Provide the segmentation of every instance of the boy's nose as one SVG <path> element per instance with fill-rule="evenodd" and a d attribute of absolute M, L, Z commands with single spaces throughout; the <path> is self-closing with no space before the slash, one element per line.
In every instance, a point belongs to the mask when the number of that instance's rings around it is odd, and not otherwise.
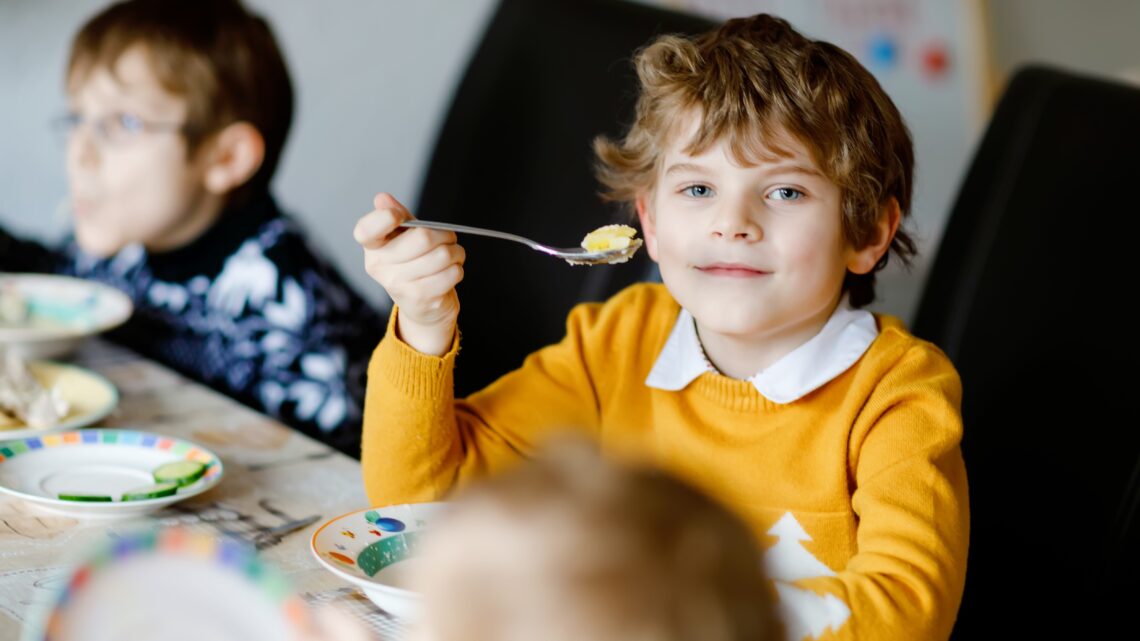
<path fill-rule="evenodd" d="M 742 203 L 729 206 L 722 207 L 715 217 L 711 231 L 714 237 L 732 240 L 757 241 L 761 239 L 763 235 L 762 228 L 748 203 Z"/>
<path fill-rule="evenodd" d="M 95 135 L 91 127 L 81 126 L 74 128 L 69 134 L 67 140 L 67 154 L 68 162 L 76 167 L 92 167 L 98 164 L 99 156 L 98 142 L 94 139 Z"/>

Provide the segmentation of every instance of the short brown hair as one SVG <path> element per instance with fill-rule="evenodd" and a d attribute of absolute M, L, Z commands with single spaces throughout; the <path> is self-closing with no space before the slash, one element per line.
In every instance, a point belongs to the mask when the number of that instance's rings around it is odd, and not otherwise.
<path fill-rule="evenodd" d="M 67 70 L 68 87 L 84 81 L 95 68 L 113 69 L 121 55 L 138 44 L 143 47 L 156 77 L 166 90 L 188 100 L 188 119 L 183 131 L 191 153 L 211 135 L 235 122 L 246 121 L 259 131 L 265 142 L 264 160 L 252 179 L 229 196 L 231 204 L 267 190 L 284 146 L 293 115 L 293 88 L 286 64 L 268 22 L 246 10 L 239 0 L 126 0 L 110 6 L 90 19 L 74 38 Z"/>
<path fill-rule="evenodd" d="M 467 489 L 451 507 L 453 511 L 431 536 L 442 537 L 427 543 L 435 554 L 435 591 L 426 586 L 436 634 L 440 640 L 528 638 L 561 641 L 570 639 L 668 641 L 774 641 L 782 637 L 775 611 L 775 590 L 763 574 L 760 551 L 751 530 L 724 508 L 691 487 L 660 471 L 605 461 L 589 444 L 577 440 L 548 445 L 537 457 L 500 476 Z M 480 546 L 489 539 L 502 554 Z"/>
<path fill-rule="evenodd" d="M 595 140 L 598 175 L 608 199 L 629 202 L 653 189 L 660 156 L 686 114 L 699 114 L 702 123 L 685 151 L 697 154 L 723 138 L 739 162 L 754 163 L 767 157 L 760 144 L 767 143 L 771 151 L 780 154 L 778 133 L 786 131 L 806 146 L 827 178 L 842 188 L 842 226 L 849 245 L 860 249 L 872 241 L 884 205 L 896 198 L 903 217 L 909 216 L 913 183 L 913 143 L 899 112 L 874 77 L 848 53 L 829 43 L 807 39 L 782 19 L 763 14 L 728 21 L 720 28 L 696 37 L 662 36 L 636 54 L 635 62 L 641 85 L 635 121 L 621 142 L 601 137 Z M 843 286 L 854 306 L 862 306 L 874 300 L 875 273 L 885 267 L 892 253 L 908 265 L 916 250 L 915 241 L 900 227 L 887 253 L 866 276 L 848 273 Z"/>

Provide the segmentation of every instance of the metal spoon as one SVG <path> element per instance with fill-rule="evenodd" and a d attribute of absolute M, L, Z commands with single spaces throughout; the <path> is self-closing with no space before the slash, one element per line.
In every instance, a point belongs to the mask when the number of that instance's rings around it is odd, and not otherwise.
<path fill-rule="evenodd" d="M 642 244 L 642 239 L 633 239 L 628 247 L 602 251 L 589 251 L 581 247 L 559 248 L 548 246 L 518 235 L 480 228 L 441 222 L 414 219 L 402 222 L 401 227 L 418 227 L 478 235 L 508 240 L 524 244 L 535 250 L 564 260 L 573 265 L 591 265 L 620 263 L 628 261 Z"/>

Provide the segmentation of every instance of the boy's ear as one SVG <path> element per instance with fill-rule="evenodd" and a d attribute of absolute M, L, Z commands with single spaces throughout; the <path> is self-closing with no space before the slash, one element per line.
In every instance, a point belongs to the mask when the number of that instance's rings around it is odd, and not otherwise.
<path fill-rule="evenodd" d="M 247 122 L 237 122 L 229 125 L 213 136 L 208 148 L 203 150 L 210 155 L 206 160 L 207 166 L 204 175 L 204 187 L 213 194 L 225 195 L 246 183 L 259 169 L 264 159 L 265 149 L 264 139 L 256 127 Z"/>
<path fill-rule="evenodd" d="M 877 233 L 870 243 L 866 246 L 853 252 L 848 261 L 847 270 L 855 274 L 866 274 L 872 271 L 882 257 L 888 250 L 900 224 L 901 213 L 898 201 L 892 197 L 883 207 L 877 227 Z"/>
<path fill-rule="evenodd" d="M 649 208 L 648 202 L 649 196 L 644 194 L 635 199 L 635 206 L 643 233 L 646 250 L 653 261 L 657 260 L 655 218 Z"/>

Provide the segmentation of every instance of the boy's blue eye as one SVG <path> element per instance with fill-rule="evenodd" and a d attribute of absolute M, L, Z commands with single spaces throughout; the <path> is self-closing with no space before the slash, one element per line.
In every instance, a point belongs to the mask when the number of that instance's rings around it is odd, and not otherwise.
<path fill-rule="evenodd" d="M 800 191 L 793 188 L 784 187 L 782 188 L 777 188 L 771 192 L 770 197 L 776 200 L 797 200 L 803 197 L 805 195 Z"/>
<path fill-rule="evenodd" d="M 142 132 L 145 126 L 141 119 L 131 114 L 125 113 L 116 114 L 116 120 L 119 126 L 123 131 L 131 133 L 138 133 Z"/>
<path fill-rule="evenodd" d="M 704 198 L 710 196 L 712 192 L 711 188 L 706 185 L 696 184 L 698 185 L 692 185 L 683 189 L 681 193 L 698 198 Z"/>

